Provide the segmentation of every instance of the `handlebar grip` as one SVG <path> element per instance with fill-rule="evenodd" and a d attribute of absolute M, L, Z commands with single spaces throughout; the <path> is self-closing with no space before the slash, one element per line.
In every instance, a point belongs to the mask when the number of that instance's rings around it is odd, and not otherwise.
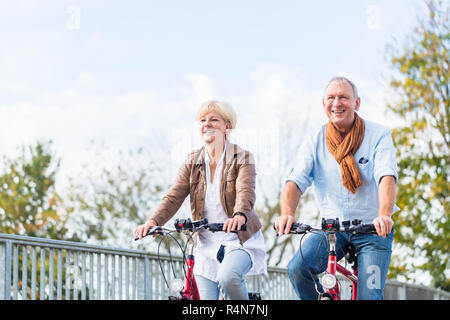
<path fill-rule="evenodd" d="M 210 223 L 209 225 L 208 223 L 208 228 L 211 232 L 215 232 L 224 231 L 223 228 L 224 223 Z M 244 224 L 240 227 L 242 228 L 238 231 L 245 231 L 247 230 L 247 226 L 248 225 Z M 237 230 L 235 231 L 231 231 L 235 233 L 238 232 Z"/>
<path fill-rule="evenodd" d="M 161 226 L 155 226 L 151 228 L 150 228 L 147 233 L 148 234 L 143 235 L 143 237 L 145 237 L 149 235 L 158 234 L 162 234 L 162 230 Z M 136 241 L 140 239 L 138 238 L 133 239 Z"/>
<path fill-rule="evenodd" d="M 311 226 L 309 226 L 309 225 L 297 222 L 293 222 L 290 229 L 289 234 L 303 234 L 310 230 L 311 230 Z M 274 223 L 273 227 L 275 231 L 276 230 L 275 225 Z M 278 233 L 277 234 L 278 236 Z"/>
<path fill-rule="evenodd" d="M 372 234 L 376 233 L 376 229 L 374 225 L 372 224 L 361 224 L 359 225 L 353 226 L 349 228 L 349 231 L 355 234 Z"/>
<path fill-rule="evenodd" d="M 311 226 L 307 225 L 308 224 L 298 223 L 293 223 L 292 227 L 291 228 L 290 233 L 295 234 L 304 234 L 311 230 Z"/>

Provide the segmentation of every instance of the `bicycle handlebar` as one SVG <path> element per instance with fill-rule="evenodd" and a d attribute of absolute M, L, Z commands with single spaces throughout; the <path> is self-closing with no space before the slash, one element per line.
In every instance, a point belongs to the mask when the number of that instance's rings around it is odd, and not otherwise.
<path fill-rule="evenodd" d="M 208 230 L 212 232 L 217 232 L 224 231 L 223 229 L 224 223 L 208 223 L 208 220 L 206 218 L 201 220 L 193 221 L 189 218 L 187 219 L 176 219 L 174 224 L 175 228 L 169 228 L 160 226 L 156 226 L 149 229 L 146 235 L 143 235 L 143 237 L 150 235 L 157 234 L 161 235 L 165 232 L 172 232 L 176 231 L 178 232 L 185 231 L 196 232 L 202 229 Z M 239 231 L 247 231 L 247 225 L 244 223 Z M 230 232 L 237 233 L 238 230 Z M 135 240 L 139 240 L 139 238 L 135 238 Z"/>
<path fill-rule="evenodd" d="M 223 229 L 224 223 L 208 223 L 208 220 L 206 218 L 201 220 L 196 221 L 192 221 L 189 217 L 188 219 L 176 219 L 175 223 L 174 223 L 176 231 L 188 230 L 189 231 L 194 232 L 198 231 L 202 229 L 206 229 L 212 232 L 215 232 L 224 231 Z M 240 231 L 246 231 L 246 224 L 242 224 Z M 238 232 L 236 231 L 231 231 L 234 232 Z"/>
<path fill-rule="evenodd" d="M 343 221 L 341 225 L 338 218 L 334 219 L 327 219 L 323 218 L 321 228 L 314 228 L 309 225 L 301 223 L 294 222 L 291 227 L 289 234 L 304 234 L 311 231 L 337 231 L 350 233 L 355 234 L 375 234 L 376 232 L 375 226 L 372 224 L 362 224 L 361 221 L 356 219 L 352 221 Z M 275 230 L 275 224 L 274 227 Z"/>

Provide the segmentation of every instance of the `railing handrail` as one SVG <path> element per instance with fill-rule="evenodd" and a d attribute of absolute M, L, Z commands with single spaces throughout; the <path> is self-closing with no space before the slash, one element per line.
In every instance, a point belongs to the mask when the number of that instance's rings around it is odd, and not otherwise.
<path fill-rule="evenodd" d="M 175 254 L 170 255 L 162 253 L 158 255 L 157 253 L 144 250 L 124 248 L 115 248 L 107 246 L 88 244 L 80 242 L 35 237 L 2 233 L 0 233 L 0 242 L 4 239 L 11 240 L 15 243 L 26 245 L 34 245 L 42 247 L 49 247 L 57 249 L 66 249 L 75 251 L 78 250 L 83 250 L 89 252 L 108 254 L 119 254 L 125 256 L 142 258 L 146 256 L 155 257 L 155 258 L 159 256 L 162 259 L 172 259 L 182 261 L 182 256 Z M 272 266 L 267 268 L 268 271 L 277 272 L 285 272 L 286 268 Z"/>
<path fill-rule="evenodd" d="M 2 239 L 11 240 L 16 243 L 27 245 L 34 245 L 42 247 L 49 247 L 61 249 L 80 250 L 90 251 L 98 253 L 113 254 L 119 254 L 129 256 L 138 257 L 142 257 L 148 255 L 152 256 L 156 256 L 158 254 L 142 250 L 133 249 L 125 248 L 116 248 L 100 245 L 86 244 L 86 243 L 71 241 L 42 238 L 28 236 L 0 233 L 0 242 Z"/>

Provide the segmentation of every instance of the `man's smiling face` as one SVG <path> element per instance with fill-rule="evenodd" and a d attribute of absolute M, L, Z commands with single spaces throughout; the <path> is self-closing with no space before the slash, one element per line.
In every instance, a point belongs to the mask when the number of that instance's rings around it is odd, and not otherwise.
<path fill-rule="evenodd" d="M 337 80 L 330 83 L 326 89 L 324 98 L 323 99 L 323 106 L 327 117 L 341 133 L 346 133 L 350 131 L 355 117 L 354 114 L 359 108 L 360 104 L 360 98 L 355 97 L 352 86 L 345 81 L 339 81 Z"/>

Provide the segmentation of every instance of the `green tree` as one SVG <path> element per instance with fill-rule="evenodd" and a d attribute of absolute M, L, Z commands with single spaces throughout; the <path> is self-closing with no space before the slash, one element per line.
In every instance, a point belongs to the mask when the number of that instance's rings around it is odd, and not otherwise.
<path fill-rule="evenodd" d="M 395 217 L 395 224 L 398 231 L 395 235 L 395 240 L 413 252 L 416 258 L 413 264 L 409 264 L 403 259 L 394 259 L 394 266 L 391 270 L 391 276 L 403 275 L 408 279 L 416 269 L 427 271 L 432 278 L 432 286 L 450 290 L 450 229 L 449 212 L 450 128 L 449 93 L 449 4 L 441 1 L 426 1 L 428 16 L 415 28 L 406 45 L 402 50 L 395 49 L 390 55 L 395 73 L 392 78 L 391 86 L 398 94 L 399 98 L 388 108 L 401 118 L 406 125 L 393 129 L 393 137 L 397 150 L 399 174 L 397 203 L 402 210 Z"/>
<path fill-rule="evenodd" d="M 61 198 L 55 190 L 55 178 L 61 162 L 52 155 L 51 142 L 45 143 L 38 142 L 33 146 L 21 146 L 21 154 L 16 158 L 3 157 L 3 172 L 0 177 L 0 231 L 5 233 L 24 234 L 29 236 L 46 237 L 57 239 L 62 239 L 66 237 L 67 231 L 66 225 L 69 214 L 63 207 Z"/>

